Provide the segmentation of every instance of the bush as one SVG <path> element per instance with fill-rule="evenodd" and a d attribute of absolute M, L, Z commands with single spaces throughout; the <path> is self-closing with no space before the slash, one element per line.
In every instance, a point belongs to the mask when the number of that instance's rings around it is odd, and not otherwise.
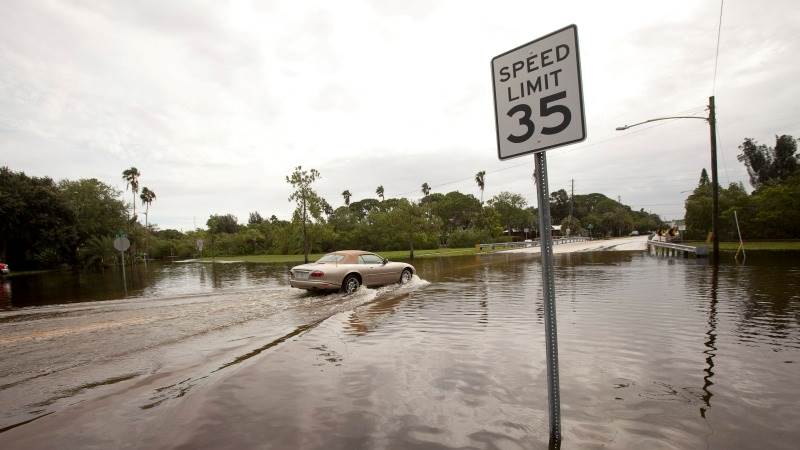
<path fill-rule="evenodd" d="M 466 247 L 472 247 L 477 244 L 482 243 L 486 243 L 492 240 L 488 230 L 482 230 L 471 228 L 468 229 L 456 230 L 450 233 L 447 240 L 447 246 L 451 248 Z"/>

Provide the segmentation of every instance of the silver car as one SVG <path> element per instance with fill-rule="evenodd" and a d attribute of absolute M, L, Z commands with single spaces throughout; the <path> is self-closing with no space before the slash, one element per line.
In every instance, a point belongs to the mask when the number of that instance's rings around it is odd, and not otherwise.
<path fill-rule="evenodd" d="M 370 287 L 382 286 L 393 283 L 408 283 L 416 271 L 412 265 L 400 262 L 391 262 L 376 254 L 364 251 L 352 250 L 346 250 L 327 254 L 314 263 L 300 265 L 292 268 L 289 275 L 291 287 L 309 290 L 339 290 L 349 294 L 355 292 L 362 285 Z"/>

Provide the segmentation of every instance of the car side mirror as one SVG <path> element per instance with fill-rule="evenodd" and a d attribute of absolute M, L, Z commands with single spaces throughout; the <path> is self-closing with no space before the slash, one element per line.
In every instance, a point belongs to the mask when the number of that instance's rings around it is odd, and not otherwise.
<path fill-rule="evenodd" d="M 382 263 L 384 265 L 386 265 L 388 263 L 388 259 L 387 258 L 383 258 Z"/>

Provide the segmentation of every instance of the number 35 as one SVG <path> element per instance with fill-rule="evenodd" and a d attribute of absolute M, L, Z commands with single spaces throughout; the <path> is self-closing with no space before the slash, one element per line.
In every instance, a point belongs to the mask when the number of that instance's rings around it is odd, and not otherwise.
<path fill-rule="evenodd" d="M 562 117 L 562 122 L 553 127 L 543 127 L 540 132 L 544 135 L 551 135 L 559 133 L 568 127 L 571 121 L 571 112 L 568 107 L 561 105 L 554 105 L 550 106 L 549 103 L 566 98 L 566 92 L 562 91 L 545 97 L 540 98 L 540 113 L 541 117 L 546 117 L 554 113 L 561 113 Z M 531 107 L 527 104 L 522 103 L 517 105 L 509 110 L 507 114 L 510 118 L 516 114 L 521 112 L 522 116 L 518 119 L 521 126 L 525 127 L 525 132 L 521 135 L 508 134 L 507 140 L 514 143 L 521 143 L 526 141 L 532 137 L 536 128 L 531 118 L 532 112 Z"/>

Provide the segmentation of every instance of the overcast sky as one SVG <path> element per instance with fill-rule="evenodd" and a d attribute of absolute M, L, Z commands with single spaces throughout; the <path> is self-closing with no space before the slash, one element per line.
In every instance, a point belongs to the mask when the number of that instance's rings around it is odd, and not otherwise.
<path fill-rule="evenodd" d="M 288 218 L 292 209 L 285 177 L 297 165 L 320 170 L 319 192 L 335 207 L 343 203 L 340 193 L 348 188 L 356 199 L 375 196 L 375 188 L 382 183 L 388 196 L 419 197 L 423 181 L 439 192 L 454 190 L 478 195 L 473 174 L 486 169 L 486 199 L 503 190 L 517 191 L 535 204 L 531 156 L 497 161 L 490 58 L 571 23 L 578 25 L 588 140 L 548 152 L 551 190 L 567 188 L 574 177 L 576 194 L 599 192 L 672 219 L 682 217 L 684 199 L 710 160 L 708 126 L 700 120 L 669 121 L 617 133 L 616 126 L 676 113 L 701 115 L 712 91 L 719 1 L 621 2 L 515 2 L 411 1 L 331 2 L 269 1 L 240 2 L 198 1 L 4 1 L 0 4 L 0 165 L 54 179 L 98 178 L 124 191 L 121 171 L 135 165 L 142 173 L 140 184 L 157 192 L 149 220 L 163 228 L 189 229 L 204 224 L 210 213 L 233 213 L 246 223 L 248 211 Z M 720 182 L 748 181 L 736 154 L 744 136 L 774 145 L 774 134 L 800 135 L 800 61 L 800 8 L 795 0 L 761 2 L 729 0 L 725 2 L 716 89 L 720 144 Z"/>

